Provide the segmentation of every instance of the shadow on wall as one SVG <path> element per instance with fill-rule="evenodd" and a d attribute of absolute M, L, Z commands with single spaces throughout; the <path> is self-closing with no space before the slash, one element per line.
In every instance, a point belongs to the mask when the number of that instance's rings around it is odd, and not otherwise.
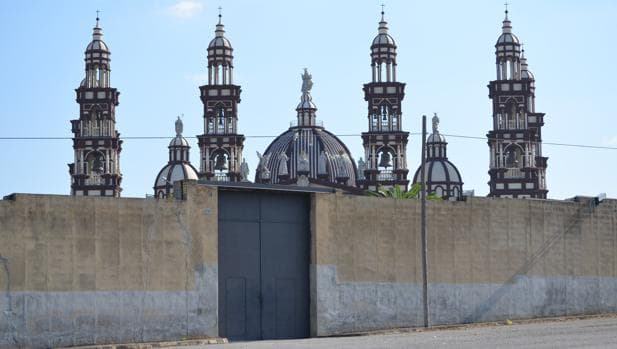
<path fill-rule="evenodd" d="M 589 206 L 581 206 L 577 211 L 568 221 L 564 230 L 558 230 L 550 236 L 544 242 L 525 262 L 511 277 L 484 302 L 477 307 L 472 314 L 463 320 L 466 324 L 479 321 L 496 306 L 505 295 L 509 293 L 511 288 L 516 284 L 526 279 L 528 272 L 532 269 L 563 236 L 573 231 L 574 228 L 580 228 L 582 219 L 590 217 L 594 207 L 590 201 Z M 555 293 L 553 288 L 548 288 L 547 293 Z"/>

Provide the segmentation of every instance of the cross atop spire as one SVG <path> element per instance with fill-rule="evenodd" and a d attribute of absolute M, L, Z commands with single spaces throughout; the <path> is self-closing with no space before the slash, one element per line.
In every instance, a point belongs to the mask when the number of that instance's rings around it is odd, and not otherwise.
<path fill-rule="evenodd" d="M 509 3 L 507 1 L 504 3 L 505 7 L 505 11 L 506 21 L 508 18 L 508 13 L 509 13 L 508 9 Z"/>
<path fill-rule="evenodd" d="M 381 6 L 381 20 L 383 23 L 384 19 L 384 14 L 385 14 L 384 10 L 385 4 L 382 3 L 380 6 Z"/>
<path fill-rule="evenodd" d="M 100 12 L 102 12 L 101 10 L 97 9 L 96 12 L 97 16 L 96 14 L 96 28 L 99 28 Z"/>
<path fill-rule="evenodd" d="M 219 15 L 218 13 L 219 20 L 219 24 L 221 24 L 222 16 L 222 7 L 220 6 L 218 7 Z"/>

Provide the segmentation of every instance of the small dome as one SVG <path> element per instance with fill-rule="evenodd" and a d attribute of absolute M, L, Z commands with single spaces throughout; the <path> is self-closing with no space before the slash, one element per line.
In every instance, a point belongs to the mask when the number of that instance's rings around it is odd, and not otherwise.
<path fill-rule="evenodd" d="M 217 25 L 216 24 L 215 36 L 210 42 L 208 46 L 209 50 L 211 48 L 226 48 L 231 49 L 232 47 L 230 41 L 223 35 L 225 34 L 224 25 L 222 24 L 222 20 L 220 14 L 219 17 L 219 21 Z"/>
<path fill-rule="evenodd" d="M 434 193 L 445 199 L 459 199 L 462 195 L 462 188 L 463 184 L 461 176 L 458 170 L 448 159 L 446 153 L 447 149 L 447 145 L 445 137 L 439 133 L 438 127 L 440 120 L 436 113 L 432 120 L 433 126 L 433 133 L 428 137 L 426 147 L 426 155 L 425 178 L 428 192 Z M 413 183 L 421 183 L 421 167 L 419 167 L 414 176 Z"/>
<path fill-rule="evenodd" d="M 93 36 L 92 40 L 88 45 L 86 49 L 86 54 L 90 51 L 104 51 L 108 53 L 109 53 L 109 49 L 105 42 L 102 39 L 103 34 L 102 32 L 102 28 L 100 28 L 99 23 L 99 19 L 97 16 L 96 20 L 96 24 L 94 28 L 93 29 Z"/>
<path fill-rule="evenodd" d="M 446 159 L 434 160 L 426 161 L 426 172 L 425 177 L 427 189 L 427 192 L 436 194 L 437 196 L 447 200 L 456 200 L 462 198 L 463 192 L 463 183 L 459 172 L 455 166 Z M 421 183 L 421 173 L 419 167 L 414 176 L 413 183 Z"/>
<path fill-rule="evenodd" d="M 171 163 L 162 168 L 155 180 L 155 188 L 159 187 L 163 187 L 172 186 L 175 181 L 183 180 L 188 179 L 192 179 L 197 180 L 198 178 L 197 170 L 189 163 Z"/>
<path fill-rule="evenodd" d="M 86 51 L 100 50 L 103 51 L 109 51 L 109 49 L 105 42 L 104 42 L 101 40 L 92 40 L 94 41 L 90 42 L 86 49 Z"/>
<path fill-rule="evenodd" d="M 175 123 L 176 136 L 170 141 L 169 148 L 169 163 L 161 169 L 155 180 L 154 188 L 155 196 L 159 198 L 163 198 L 173 193 L 173 183 L 180 180 L 191 179 L 198 180 L 198 172 L 192 165 L 189 160 L 189 151 L 190 147 L 188 141 L 182 136 L 183 128 L 183 124 L 179 116 Z"/>
<path fill-rule="evenodd" d="M 381 13 L 382 17 L 380 23 L 379 21 L 378 34 L 374 39 L 372 43 L 373 46 L 377 45 L 381 45 L 396 46 L 395 42 L 391 35 L 388 32 L 388 28 L 387 23 L 384 18 L 384 12 Z"/>
<path fill-rule="evenodd" d="M 497 42 L 497 44 L 507 44 L 511 43 L 516 44 L 520 44 L 520 41 L 516 35 L 512 33 L 502 33 L 498 39 Z"/>
<path fill-rule="evenodd" d="M 434 182 L 443 182 L 460 183 L 462 182 L 460 174 L 458 170 L 450 161 L 446 160 L 432 160 L 426 162 L 426 179 L 427 183 Z M 414 183 L 420 182 L 420 170 L 419 167 L 414 176 Z"/>
<path fill-rule="evenodd" d="M 446 142 L 446 137 L 439 133 L 432 133 L 427 139 L 427 143 L 442 143 Z"/>
<path fill-rule="evenodd" d="M 372 43 L 372 45 L 390 45 L 395 46 L 396 44 L 392 36 L 386 33 L 387 34 L 378 34 L 374 39 Z"/>
<path fill-rule="evenodd" d="M 180 135 L 179 135 L 175 137 L 170 141 L 169 147 L 189 147 L 189 143 L 188 142 L 185 138 Z"/>
<path fill-rule="evenodd" d="M 227 38 L 223 37 L 215 37 L 215 38 L 211 40 L 208 46 L 208 48 L 224 47 L 225 48 L 232 48 L 230 41 Z"/>
<path fill-rule="evenodd" d="M 533 73 L 529 70 L 526 55 L 525 57 L 525 52 L 526 51 L 522 50 L 521 63 L 521 79 L 535 80 L 535 77 Z"/>
<path fill-rule="evenodd" d="M 509 44 L 520 45 L 520 42 L 518 38 L 512 31 L 512 25 L 510 20 L 508 16 L 508 11 L 506 10 L 505 14 L 505 18 L 503 21 L 502 29 L 502 33 L 499 37 L 497 41 L 496 45 L 500 45 Z"/>

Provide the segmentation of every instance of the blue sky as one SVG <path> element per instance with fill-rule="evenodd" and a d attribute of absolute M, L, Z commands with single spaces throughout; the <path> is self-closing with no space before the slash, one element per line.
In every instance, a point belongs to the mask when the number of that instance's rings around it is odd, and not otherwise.
<path fill-rule="evenodd" d="M 100 8 L 104 39 L 112 51 L 112 85 L 121 91 L 116 124 L 122 136 L 173 136 L 175 116 L 184 114 L 185 137 L 203 133 L 202 108 L 197 87 L 204 83 L 207 45 L 214 34 L 218 6 L 222 6 L 227 34 L 235 50 L 234 81 L 242 86 L 242 100 L 239 110 L 239 131 L 248 136 L 281 134 L 295 118 L 295 107 L 299 99 L 302 68 L 308 67 L 314 78 L 313 97 L 326 128 L 336 134 L 359 134 L 366 129 L 366 107 L 361 86 L 370 80 L 369 46 L 377 31 L 381 1 L 287 1 L 133 0 L 74 0 L 38 1 L 0 1 L 0 137 L 71 136 L 69 120 L 79 116 L 74 91 L 83 77 L 83 52 L 91 37 L 96 11 Z M 442 133 L 484 137 L 491 126 L 491 106 L 486 85 L 495 77 L 494 44 L 501 31 L 504 1 L 491 0 L 451 1 L 400 1 L 385 1 L 390 32 L 398 43 L 398 80 L 407 83 L 402 125 L 410 132 L 419 132 L 421 114 L 440 113 Z M 511 0 L 510 11 L 514 31 L 525 44 L 528 60 L 537 82 L 536 110 L 546 113 L 543 140 L 547 142 L 617 147 L 617 114 L 613 105 L 617 94 L 616 34 L 617 2 L 612 0 L 578 1 L 551 1 Z M 69 194 L 70 184 L 67 163 L 72 162 L 73 153 L 71 140 L 0 140 L 0 196 L 15 192 Z M 593 195 L 602 192 L 617 198 L 617 151 L 545 145 L 543 154 L 549 157 L 547 176 L 550 198 L 562 199 L 579 194 Z M 167 140 L 130 140 L 125 140 L 121 157 L 124 197 L 141 197 L 151 193 L 155 176 L 167 160 Z M 475 189 L 477 195 L 487 195 L 489 149 L 485 141 L 448 137 L 449 158 L 460 170 L 467 189 Z M 246 138 L 245 152 L 252 174 L 256 164 L 255 150 L 263 151 L 273 138 Z M 412 175 L 420 161 L 420 136 L 411 136 L 407 157 Z M 363 155 L 360 136 L 342 137 L 356 159 Z M 192 162 L 198 167 L 197 141 L 190 138 Z"/>

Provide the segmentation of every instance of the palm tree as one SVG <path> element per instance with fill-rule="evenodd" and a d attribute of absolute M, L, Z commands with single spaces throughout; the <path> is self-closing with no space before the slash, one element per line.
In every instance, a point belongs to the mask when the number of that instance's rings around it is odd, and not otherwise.
<path fill-rule="evenodd" d="M 408 191 L 403 191 L 398 184 L 386 190 L 380 186 L 376 192 L 371 191 L 367 191 L 367 195 L 377 197 L 383 197 L 397 199 L 417 199 L 421 191 L 421 183 L 414 183 Z M 433 192 L 427 194 L 426 199 L 437 201 L 442 200 L 442 198 L 438 196 Z"/>

